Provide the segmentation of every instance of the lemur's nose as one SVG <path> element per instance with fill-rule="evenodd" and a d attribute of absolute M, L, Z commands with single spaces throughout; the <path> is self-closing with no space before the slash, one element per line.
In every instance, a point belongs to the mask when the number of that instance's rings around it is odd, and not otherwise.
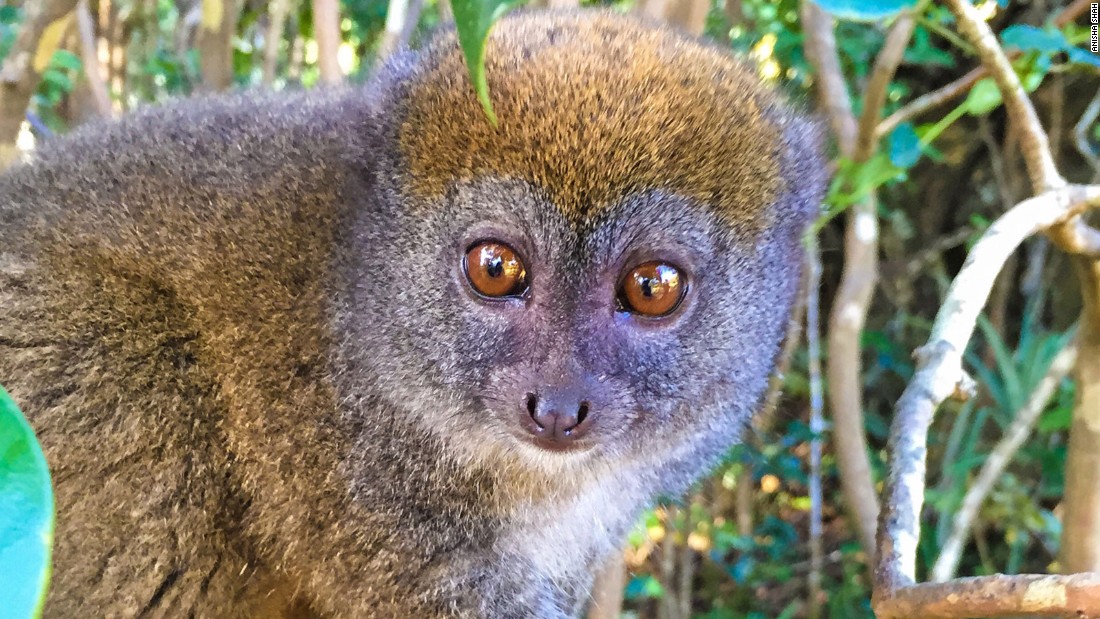
<path fill-rule="evenodd" d="M 531 422 L 525 424 L 529 432 L 539 439 L 541 443 L 550 448 L 566 448 L 572 442 L 584 435 L 590 426 L 590 402 L 575 394 L 573 389 L 556 388 L 545 390 L 539 393 L 526 393 L 525 407 Z"/>

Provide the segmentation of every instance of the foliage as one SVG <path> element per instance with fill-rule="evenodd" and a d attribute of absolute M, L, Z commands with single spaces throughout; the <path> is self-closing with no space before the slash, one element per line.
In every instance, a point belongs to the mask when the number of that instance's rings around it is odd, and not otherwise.
<path fill-rule="evenodd" d="M 54 523 L 54 507 L 49 474 L 45 459 L 31 428 L 5 390 L 0 386 L 0 584 L 0 606 L 8 617 L 39 617 L 50 577 L 50 562 Z"/>

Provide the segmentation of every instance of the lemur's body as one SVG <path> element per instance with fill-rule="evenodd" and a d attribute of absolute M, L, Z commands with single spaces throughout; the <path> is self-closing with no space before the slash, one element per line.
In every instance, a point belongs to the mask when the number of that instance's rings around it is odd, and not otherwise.
<path fill-rule="evenodd" d="M 141 111 L 119 122 L 91 127 L 46 148 L 0 180 L 0 378 L 38 430 L 53 471 L 58 511 L 56 566 L 47 616 L 113 616 L 566 617 L 583 608 L 594 567 L 619 546 L 630 523 L 658 493 L 678 493 L 716 462 L 763 397 L 796 292 L 800 269 L 799 237 L 814 213 L 824 183 L 814 134 L 737 62 L 692 40 L 624 18 L 599 14 L 519 15 L 497 24 L 488 51 L 488 79 L 500 127 L 492 129 L 471 92 L 453 34 L 443 33 L 423 52 L 399 56 L 365 89 L 197 100 Z M 682 307 L 659 319 L 640 317 L 612 304 L 624 270 L 648 259 L 676 264 L 685 279 Z M 528 279 L 523 295 L 491 300 L 469 290 L 462 253 L 484 239 L 498 240 L 522 254 Z M 586 435 L 523 438 L 546 403 L 581 394 Z"/>

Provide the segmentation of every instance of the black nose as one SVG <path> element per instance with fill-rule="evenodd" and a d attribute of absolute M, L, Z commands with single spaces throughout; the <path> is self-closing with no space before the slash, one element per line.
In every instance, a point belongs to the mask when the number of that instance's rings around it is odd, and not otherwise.
<path fill-rule="evenodd" d="M 527 393 L 525 405 L 529 420 L 525 425 L 532 434 L 550 447 L 558 446 L 565 447 L 585 434 L 590 426 L 590 403 L 567 392 L 548 391 L 541 394 Z"/>

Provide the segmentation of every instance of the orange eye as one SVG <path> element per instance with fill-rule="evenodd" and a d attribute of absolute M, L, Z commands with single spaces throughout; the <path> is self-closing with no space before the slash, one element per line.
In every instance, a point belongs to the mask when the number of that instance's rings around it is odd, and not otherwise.
<path fill-rule="evenodd" d="M 464 268 L 468 279 L 474 290 L 484 296 L 498 298 L 522 294 L 527 287 L 525 266 L 515 251 L 505 244 L 492 241 L 485 241 L 475 245 L 468 250 L 465 257 Z"/>
<path fill-rule="evenodd" d="M 626 310 L 649 317 L 659 317 L 671 313 L 679 304 L 684 294 L 685 286 L 679 270 L 670 264 L 655 261 L 645 263 L 636 267 L 626 275 L 620 286 L 619 298 L 620 302 Z"/>

